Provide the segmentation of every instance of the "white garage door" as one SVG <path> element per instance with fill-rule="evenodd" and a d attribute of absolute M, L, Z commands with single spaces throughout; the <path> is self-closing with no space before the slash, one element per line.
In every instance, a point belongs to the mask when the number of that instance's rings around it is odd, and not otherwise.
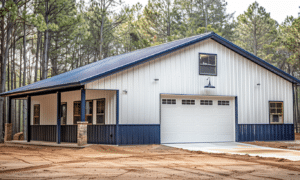
<path fill-rule="evenodd" d="M 235 126 L 234 119 L 234 98 L 230 97 L 210 97 L 208 96 L 204 97 L 196 96 L 198 97 L 186 96 L 162 96 L 161 101 L 161 143 L 176 143 L 209 142 L 215 142 L 234 141 L 234 130 Z"/>

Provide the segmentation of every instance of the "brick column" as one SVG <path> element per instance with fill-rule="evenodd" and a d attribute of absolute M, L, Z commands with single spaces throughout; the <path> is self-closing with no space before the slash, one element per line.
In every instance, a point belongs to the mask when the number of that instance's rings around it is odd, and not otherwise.
<path fill-rule="evenodd" d="M 9 141 L 13 140 L 12 139 L 12 123 L 5 123 L 5 131 L 4 142 Z"/>
<path fill-rule="evenodd" d="M 83 122 L 79 121 L 77 123 L 78 126 L 77 131 L 78 131 L 77 136 L 77 142 L 78 146 L 82 146 L 87 144 L 87 126 L 88 122 L 87 121 Z"/>

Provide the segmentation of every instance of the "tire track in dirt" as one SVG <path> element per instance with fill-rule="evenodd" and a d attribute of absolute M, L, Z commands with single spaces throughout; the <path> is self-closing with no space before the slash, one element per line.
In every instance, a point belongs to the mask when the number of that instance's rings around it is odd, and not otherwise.
<path fill-rule="evenodd" d="M 233 155 L 223 154 L 208 154 L 212 156 L 212 157 L 216 157 L 225 159 L 229 159 L 239 161 L 250 162 L 259 164 L 268 166 L 277 167 L 277 168 L 289 170 L 294 171 L 300 172 L 300 168 L 295 167 L 293 166 L 287 165 L 283 165 L 275 163 L 269 162 L 262 162 L 262 160 L 268 160 L 268 158 L 260 157 L 261 160 L 255 160 L 250 158 L 252 157 L 248 157 L 245 155 L 234 155 L 234 158 Z M 203 154 L 203 152 L 200 153 Z M 280 159 L 277 160 L 280 161 Z M 286 161 L 288 161 L 287 159 Z"/>
<path fill-rule="evenodd" d="M 128 159 L 134 158 L 141 159 L 145 159 L 155 161 L 167 158 L 174 159 L 184 159 L 185 156 L 193 154 L 204 154 L 209 157 L 213 157 L 229 159 L 236 161 L 251 162 L 256 164 L 275 167 L 288 170 L 300 172 L 300 168 L 294 167 L 289 166 L 291 165 L 278 164 L 270 162 L 262 162 L 262 160 L 268 160 L 268 158 L 261 158 L 258 160 L 251 159 L 250 157 L 245 159 L 245 156 L 239 156 L 235 155 L 235 156 L 223 154 L 211 154 L 200 152 L 190 152 L 184 155 L 182 154 L 169 153 L 161 154 L 142 154 L 134 155 L 132 154 L 128 156 L 118 157 L 96 157 L 98 158 L 90 157 L 86 157 L 82 156 L 78 159 L 69 161 L 55 162 L 48 164 L 44 165 L 34 166 L 24 168 L 4 170 L 0 171 L 0 174 L 16 172 L 29 171 L 39 169 L 48 168 L 60 165 L 76 163 L 84 163 L 93 162 L 110 161 Z M 165 166 L 154 165 L 150 166 L 146 166 L 146 168 L 160 167 L 161 168 L 167 168 L 178 171 L 179 170 L 175 168 L 179 166 L 177 165 L 173 167 L 172 166 Z M 209 173 L 216 174 L 223 177 L 227 177 L 230 176 L 225 174 L 217 173 L 203 169 L 204 165 L 203 168 L 196 169 Z M 178 167 L 184 167 L 192 170 L 192 165 L 181 165 Z M 6 153 L 2 153 L 7 155 L 14 156 L 10 153 Z M 142 168 L 140 167 L 130 166 L 130 168 Z M 188 173 L 193 173 L 190 171 L 185 171 Z M 203 167 L 198 165 L 197 165 L 197 167 Z M 116 168 L 115 166 L 110 168 Z M 212 167 L 217 167 L 216 165 Z"/>

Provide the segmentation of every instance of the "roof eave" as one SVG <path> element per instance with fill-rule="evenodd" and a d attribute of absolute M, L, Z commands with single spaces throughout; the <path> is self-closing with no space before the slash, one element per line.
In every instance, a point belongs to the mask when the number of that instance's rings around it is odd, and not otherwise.
<path fill-rule="evenodd" d="M 9 91 L 4 93 L 1 93 L 0 95 L 1 97 L 16 96 L 25 96 L 29 94 L 44 92 L 48 91 L 52 91 L 57 90 L 57 91 L 62 90 L 68 88 L 76 87 L 81 86 L 83 86 L 84 85 L 78 82 L 74 82 L 76 83 L 71 83 L 60 85 L 45 87 L 40 88 L 36 89 L 28 90 L 13 92 L 10 93 Z"/>

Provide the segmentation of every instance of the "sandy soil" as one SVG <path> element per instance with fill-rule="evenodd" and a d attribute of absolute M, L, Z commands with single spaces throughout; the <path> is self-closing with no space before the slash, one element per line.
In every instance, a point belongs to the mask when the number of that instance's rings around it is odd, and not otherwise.
<path fill-rule="evenodd" d="M 285 149 L 300 150 L 300 133 L 295 133 L 295 141 L 262 141 L 248 142 L 244 142 L 244 143 L 256 145 L 261 146 L 277 148 Z"/>
<path fill-rule="evenodd" d="M 199 152 L 192 152 L 159 145 L 123 146 L 115 146 L 93 145 L 83 149 L 74 149 L 20 145 L 8 145 L 0 144 L 0 179 L 125 179 L 217 179 L 299 179 L 300 175 L 300 161 L 294 162 L 282 159 L 253 157 L 247 156 L 220 154 L 211 154 Z"/>

